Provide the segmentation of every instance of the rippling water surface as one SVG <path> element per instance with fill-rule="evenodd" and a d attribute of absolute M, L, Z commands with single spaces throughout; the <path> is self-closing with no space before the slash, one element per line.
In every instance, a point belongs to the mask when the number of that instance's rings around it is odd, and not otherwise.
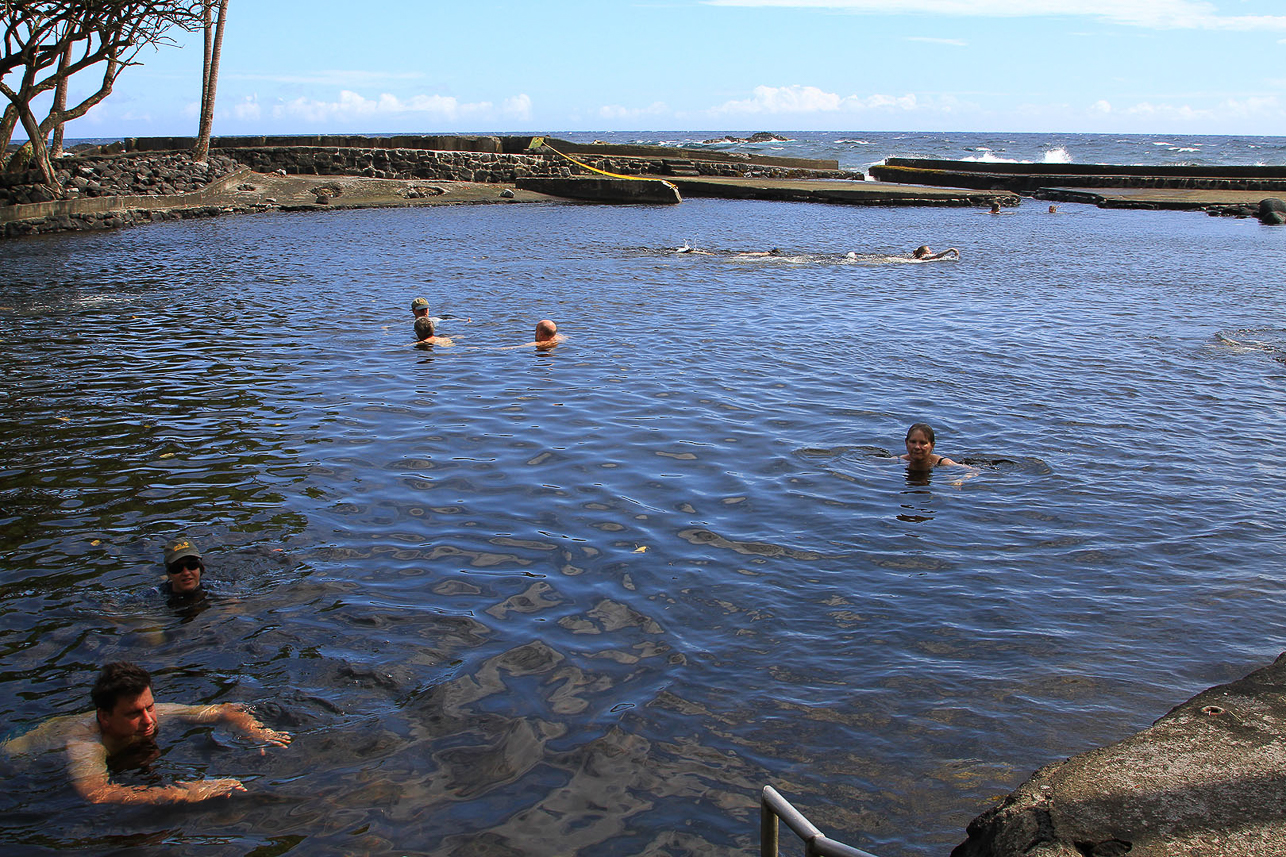
<path fill-rule="evenodd" d="M 692 200 L 672 209 L 521 205 L 247 216 L 0 243 L 0 710 L 6 730 L 84 709 L 98 664 L 124 658 L 152 668 L 161 701 L 243 701 L 297 740 L 264 756 L 220 731 L 169 734 L 155 777 L 242 776 L 249 794 L 190 808 L 101 810 L 81 804 L 54 757 L 5 762 L 0 843 L 9 852 L 264 854 L 748 854 L 757 842 L 757 790 L 771 782 L 831 836 L 882 855 L 942 855 L 964 838 L 964 824 L 1042 764 L 1131 734 L 1205 686 L 1242 676 L 1283 650 L 1283 462 L 1274 445 L 1284 411 L 1284 233 L 1250 221 L 1026 203 L 1013 214 Z M 198 540 L 222 599 L 204 611 L 172 612 L 154 596 L 162 542 L 180 532 Z M 975 462 L 977 475 L 941 469 L 921 485 L 888 456 L 918 419 L 938 428 L 938 452 Z M 411 349 L 410 298 L 426 294 L 456 348 Z M 844 261 L 842 253 L 902 253 L 921 243 L 960 248 L 961 262 L 878 264 Z M 521 348 L 539 317 L 554 317 L 569 340 L 549 353 Z M 786 249 L 789 260 L 672 254 L 683 241 L 714 250 Z"/>

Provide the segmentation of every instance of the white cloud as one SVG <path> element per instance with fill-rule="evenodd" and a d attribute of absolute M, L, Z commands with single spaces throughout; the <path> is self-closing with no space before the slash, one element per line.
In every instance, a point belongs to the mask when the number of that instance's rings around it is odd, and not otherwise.
<path fill-rule="evenodd" d="M 469 119 L 482 121 L 499 118 L 528 119 L 531 111 L 531 99 L 523 94 L 506 99 L 498 109 L 490 102 L 462 103 L 450 96 L 420 94 L 404 99 L 385 92 L 372 100 L 350 90 L 342 90 L 337 101 L 326 101 L 305 97 L 301 97 L 275 106 L 272 111 L 274 118 L 298 118 L 314 123 L 341 123 L 366 119 L 413 115 L 443 120 Z"/>
<path fill-rule="evenodd" d="M 658 101 L 646 107 L 640 108 L 628 108 L 617 105 L 608 105 L 598 108 L 598 116 L 603 119 L 617 121 L 625 121 L 648 117 L 667 115 L 670 111 L 667 105 L 663 102 Z"/>
<path fill-rule="evenodd" d="M 717 114 L 759 114 L 763 115 L 856 112 L 875 110 L 891 110 L 912 111 L 921 106 L 916 96 L 912 94 L 893 96 L 878 94 L 862 97 L 856 95 L 844 96 L 824 91 L 817 87 L 796 85 L 781 87 L 761 86 L 755 87 L 749 99 L 729 101 L 713 110 Z"/>
<path fill-rule="evenodd" d="M 1116 112 L 1123 115 L 1146 119 L 1155 123 L 1162 121 L 1171 121 L 1190 122 L 1201 119 L 1212 119 L 1214 114 L 1210 110 L 1195 108 L 1189 105 L 1179 105 L 1153 104 L 1149 102 L 1141 102 L 1130 107 Z"/>
<path fill-rule="evenodd" d="M 261 118 L 262 112 L 261 108 L 258 102 L 257 96 L 245 96 L 242 100 L 233 105 L 231 112 L 234 117 L 239 120 L 257 120 Z"/>
<path fill-rule="evenodd" d="M 1213 3 L 1202 0 L 1065 0 L 703 0 L 707 5 L 741 7 L 819 8 L 883 15 L 919 14 L 945 16 L 997 18 L 1036 17 L 1086 17 L 1124 25 L 1156 29 L 1246 30 L 1286 30 L 1286 15 L 1224 15 Z"/>
<path fill-rule="evenodd" d="M 964 47 L 968 45 L 966 41 L 955 39 L 940 38 L 917 36 L 911 36 L 906 39 L 908 41 Z"/>
<path fill-rule="evenodd" d="M 525 94 L 521 94 L 508 98 L 502 104 L 501 115 L 508 119 L 526 120 L 531 118 L 531 111 L 532 103 L 530 97 Z"/>
<path fill-rule="evenodd" d="M 1087 114 L 1101 118 L 1109 116 L 1115 119 L 1131 120 L 1131 127 L 1154 129 L 1169 128 L 1181 130 L 1192 127 L 1194 122 L 1213 127 L 1226 126 L 1239 120 L 1253 120 L 1261 125 L 1265 120 L 1280 120 L 1286 117 L 1286 110 L 1278 96 L 1267 95 L 1225 100 L 1207 105 L 1173 104 L 1143 101 L 1124 107 L 1115 107 L 1106 100 L 1101 99 L 1089 105 Z"/>
<path fill-rule="evenodd" d="M 1224 102 L 1220 105 L 1221 111 L 1231 116 L 1244 117 L 1280 116 L 1283 112 L 1281 103 L 1276 96 L 1250 96 L 1242 99 L 1231 99 Z"/>

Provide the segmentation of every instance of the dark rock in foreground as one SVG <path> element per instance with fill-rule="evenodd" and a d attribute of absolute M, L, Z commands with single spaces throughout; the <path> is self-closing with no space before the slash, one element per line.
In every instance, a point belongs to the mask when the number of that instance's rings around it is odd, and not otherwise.
<path fill-rule="evenodd" d="M 1148 729 L 1118 743 L 1041 769 L 996 807 L 975 819 L 968 827 L 969 839 L 952 851 L 952 857 L 1148 857 L 1275 857 L 1286 854 L 1286 653 L 1274 663 L 1232 683 L 1209 689 L 1171 711 Z"/>
<path fill-rule="evenodd" d="M 1281 225 L 1286 222 L 1286 202 L 1278 198 L 1266 198 L 1260 201 L 1257 215 L 1261 222 L 1267 225 Z"/>

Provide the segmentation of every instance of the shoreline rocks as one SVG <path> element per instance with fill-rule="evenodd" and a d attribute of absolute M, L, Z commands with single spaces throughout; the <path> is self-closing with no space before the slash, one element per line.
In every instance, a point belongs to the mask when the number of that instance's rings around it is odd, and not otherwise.
<path fill-rule="evenodd" d="M 1285 653 L 1272 664 L 1236 681 L 1206 690 L 1169 712 L 1151 727 L 1120 742 L 1042 768 L 1003 801 L 968 824 L 968 839 L 951 852 L 952 857 L 1141 857 L 1276 857 L 1286 853 L 1286 678 Z"/>

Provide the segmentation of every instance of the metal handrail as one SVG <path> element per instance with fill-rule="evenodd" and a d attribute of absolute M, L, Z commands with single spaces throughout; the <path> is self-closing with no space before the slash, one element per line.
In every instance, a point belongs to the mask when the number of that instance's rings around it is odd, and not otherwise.
<path fill-rule="evenodd" d="M 876 857 L 871 854 L 827 837 L 791 804 L 770 786 L 764 786 L 761 797 L 760 857 L 778 857 L 778 820 L 784 821 L 789 828 L 804 841 L 806 857 Z"/>

